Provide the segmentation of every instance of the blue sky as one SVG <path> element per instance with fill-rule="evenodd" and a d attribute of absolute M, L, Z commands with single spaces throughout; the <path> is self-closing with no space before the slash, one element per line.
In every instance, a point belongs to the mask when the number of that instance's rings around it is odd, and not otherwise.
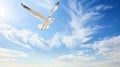
<path fill-rule="evenodd" d="M 120 9 L 119 11 L 120 2 L 117 0 L 91 0 L 93 1 L 85 0 L 61 0 L 60 6 L 53 16 L 54 19 L 55 17 L 55 22 L 51 25 L 49 29 L 42 31 L 37 26 L 43 22 L 30 14 L 25 10 L 24 10 L 20 4 L 21 2 L 25 4 L 31 8 L 41 13 L 47 17 L 49 14 L 50 10 L 54 4 L 58 1 L 56 0 L 30 0 L 32 1 L 24 0 L 10 0 L 8 3 L 8 0 L 0 0 L 0 66 L 5 67 L 58 67 L 109 67 L 119 67 L 120 65 L 120 34 L 120 29 L 119 31 L 120 25 L 119 21 L 120 17 Z"/>

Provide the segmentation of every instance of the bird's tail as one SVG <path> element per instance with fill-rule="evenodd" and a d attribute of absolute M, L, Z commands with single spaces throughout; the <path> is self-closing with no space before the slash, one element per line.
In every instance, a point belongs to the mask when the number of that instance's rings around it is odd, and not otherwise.
<path fill-rule="evenodd" d="M 41 24 L 39 25 L 38 26 L 40 30 L 45 30 L 49 28 L 49 25 L 44 24 Z"/>

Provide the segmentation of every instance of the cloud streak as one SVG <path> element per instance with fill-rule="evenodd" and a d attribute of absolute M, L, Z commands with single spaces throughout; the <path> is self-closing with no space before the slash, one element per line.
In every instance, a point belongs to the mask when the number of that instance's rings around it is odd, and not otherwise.
<path fill-rule="evenodd" d="M 92 48 L 96 51 L 97 51 L 98 56 L 99 55 L 102 55 L 111 59 L 112 58 L 120 58 L 120 48 L 119 50 L 120 45 L 118 44 L 120 44 L 119 39 L 120 41 L 120 36 L 113 36 L 115 37 L 107 38 L 106 38 L 101 41 L 97 41 L 93 43 L 95 44 L 92 44 Z"/>
<path fill-rule="evenodd" d="M 44 38 L 40 37 L 38 33 L 31 32 L 30 30 L 25 29 L 19 30 L 15 28 L 8 24 L 5 24 L 1 23 L 0 26 L 0 33 L 1 33 L 10 41 L 17 44 L 29 49 L 33 49 L 35 47 L 45 50 L 48 49 L 55 47 L 59 47 L 60 45 L 59 39 L 60 35 L 58 34 L 56 34 L 53 36 L 54 37 L 49 40 L 45 40 Z"/>
<path fill-rule="evenodd" d="M 0 62 L 5 62 L 14 61 L 20 58 L 24 58 L 28 57 L 28 54 L 27 54 L 23 52 L 19 51 L 15 50 L 17 51 L 10 49 L 4 48 L 0 48 Z"/>

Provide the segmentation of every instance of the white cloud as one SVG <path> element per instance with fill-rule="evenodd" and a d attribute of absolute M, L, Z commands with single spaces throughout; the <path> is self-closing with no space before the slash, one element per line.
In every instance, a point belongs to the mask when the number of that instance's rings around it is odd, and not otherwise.
<path fill-rule="evenodd" d="M 115 58 L 120 58 L 120 48 L 119 50 L 120 46 L 120 40 L 119 42 L 120 38 L 120 34 L 119 36 L 114 36 L 110 38 L 106 38 L 100 41 L 93 42 L 95 43 L 91 45 L 93 49 L 97 51 L 97 55 L 98 54 L 105 56 L 110 58 L 108 59 Z"/>
<path fill-rule="evenodd" d="M 39 35 L 34 33 L 29 37 L 28 41 L 31 45 L 32 46 L 37 47 L 41 49 L 47 50 L 49 48 L 48 45 L 49 44 L 46 44 L 47 41 L 43 39 L 44 38 L 37 36 Z"/>
<path fill-rule="evenodd" d="M 100 5 L 95 8 L 97 11 L 101 10 L 105 10 L 113 8 L 112 6 L 106 5 Z"/>
<path fill-rule="evenodd" d="M 2 32 L 5 37 L 12 42 L 16 43 L 17 44 L 22 45 L 22 46 L 27 48 L 31 48 L 30 45 L 27 44 L 27 41 L 29 37 L 32 33 L 29 31 L 23 30 L 19 31 L 14 28 L 12 28 L 8 30 L 4 30 L 4 32 Z M 24 33 L 23 34 L 23 32 L 24 32 Z"/>
<path fill-rule="evenodd" d="M 74 55 L 70 54 L 72 55 L 64 55 L 57 57 L 59 58 L 53 59 L 53 62 L 58 63 L 82 63 L 86 61 L 88 61 L 94 58 L 90 57 L 79 55 Z"/>
<path fill-rule="evenodd" d="M 112 64 L 116 63 L 119 63 L 120 59 L 119 60 L 120 56 L 120 48 L 119 50 L 120 46 L 120 40 L 119 42 L 120 38 L 120 35 L 111 37 L 107 38 L 103 38 L 105 39 L 98 41 L 96 41 L 92 44 L 81 45 L 83 46 L 80 48 L 84 48 L 84 50 L 82 50 L 76 51 L 70 54 L 66 55 L 62 55 L 54 59 L 53 58 L 53 62 L 58 63 L 73 63 L 71 64 L 78 63 L 75 65 L 83 65 L 83 67 L 85 66 L 86 67 L 90 66 L 99 67 L 96 65 L 101 65 L 99 66 L 103 65 L 104 67 L 108 66 L 106 67 L 114 67 Z M 118 65 L 119 65 L 120 64 L 116 64 L 115 67 L 119 67 Z M 90 52 L 88 53 L 86 55 L 86 52 Z M 94 51 L 89 51 L 89 50 L 93 50 Z M 85 50 L 86 48 L 87 50 L 87 51 Z M 84 65 L 87 64 L 87 66 Z M 89 54 L 92 53 L 94 54 Z M 90 49 L 87 49 L 88 48 Z"/>
<path fill-rule="evenodd" d="M 119 43 L 120 37 L 120 36 L 113 36 L 115 37 L 108 38 L 102 39 L 104 40 L 94 42 L 93 44 L 89 44 L 85 46 L 85 47 L 94 49 L 96 52 L 94 53 L 96 53 L 95 56 L 96 56 L 96 54 L 98 55 L 104 55 L 104 56 L 106 55 L 109 60 L 104 60 L 105 63 L 99 62 L 96 63 L 100 65 L 102 64 L 106 65 L 103 67 L 107 66 L 111 66 L 110 65 L 109 63 L 112 63 L 112 61 L 114 62 L 115 61 L 117 62 L 120 60 L 118 59 L 116 58 L 119 58 L 119 53 L 120 55 L 119 51 L 120 51 L 119 49 L 120 45 L 119 47 L 120 41 Z M 67 61 L 72 63 L 81 62 L 84 64 L 86 64 L 86 61 L 89 61 L 94 59 L 92 55 L 92 57 L 90 56 L 86 56 L 85 57 L 84 52 L 87 52 L 85 51 L 81 52 L 77 52 L 73 54 L 68 55 L 64 55 L 57 57 L 59 58 L 54 59 L 55 62 L 60 62 L 58 63 L 62 62 L 62 63 Z M 17 36 L 20 36 L 19 38 L 21 37 L 21 38 L 23 37 L 23 39 L 22 39 L 24 43 L 28 41 L 29 43 L 29 41 L 33 43 L 29 44 L 29 45 L 34 46 L 36 46 L 42 49 L 43 47 L 43 49 L 47 47 L 48 48 L 48 46 L 46 46 L 47 45 L 48 44 L 49 41 L 46 42 L 43 38 L 41 38 L 36 34 L 34 32 L 34 36 L 32 33 L 30 37 L 32 37 L 27 39 L 26 38 L 24 40 L 24 37 L 26 37 L 28 34 L 28 32 L 25 36 L 21 36 L 18 34 L 20 33 L 25 33 L 25 31 L 20 32 L 22 31 L 21 30 L 19 31 L 17 30 L 18 33 L 17 34 Z M 3 31 L 5 35 L 5 31 L 11 31 L 8 29 L 13 29 L 13 27 L 9 25 L 2 24 L 1 28 L 0 29 L 3 29 L 1 30 L 0 30 L 2 33 Z M 17 57 L 24 56 L 24 53 L 23 55 L 18 55 L 14 56 L 13 54 L 16 54 L 16 52 L 12 52 L 12 55 L 5 55 L 11 53 L 11 49 L 10 52 L 6 53 L 0 53 L 1 54 L 3 54 L 0 56 L 6 56 Z M 54 39 L 57 40 L 57 37 L 59 40 L 59 36 L 58 34 L 54 36 L 53 40 L 53 45 L 50 46 L 54 47 L 54 45 L 58 42 L 56 41 L 54 41 Z M 88 65 L 93 65 L 91 66 L 97 67 L 95 62 L 94 61 L 90 63 L 92 64 L 88 64 L 87 62 Z M 4 61 L 14 60 L 16 59 L 7 58 L 5 59 L 4 60 Z M 75 63 L 76 67 L 79 67 L 76 65 L 83 65 L 80 63 L 76 64 Z M 5 49 L 5 50 L 3 49 L 0 49 L 0 50 L 9 51 Z M 14 35 L 11 35 L 13 38 L 14 40 Z M 118 60 L 115 60 L 113 61 L 113 59 L 117 59 Z M 29 40 L 31 39 L 35 41 L 33 41 Z M 2 57 L 0 60 L 3 60 L 3 59 Z M 21 54 L 21 52 L 17 52 L 19 53 Z M 45 45 L 46 44 L 43 43 L 47 43 L 47 44 Z M 107 63 L 108 63 L 108 64 L 104 64 Z M 84 48 L 84 44 L 83 47 Z M 108 62 L 106 61 L 110 61 Z"/>
<path fill-rule="evenodd" d="M 1 23 L 0 26 L 0 33 L 1 33 L 10 41 L 17 44 L 22 46 L 26 48 L 32 49 L 32 47 L 35 47 L 46 50 L 47 49 L 49 49 L 54 47 L 58 47 L 62 44 L 59 42 L 60 36 L 60 35 L 56 33 L 53 37 L 53 38 L 46 40 L 44 38 L 40 37 L 38 33 L 31 32 L 30 30 L 24 29 L 20 30 L 16 29 L 10 25 L 9 24 L 5 24 Z"/>
<path fill-rule="evenodd" d="M 71 18 L 70 25 L 71 31 L 72 29 L 71 33 L 64 35 L 60 38 L 62 38 L 62 42 L 69 48 L 71 48 L 75 47 L 78 43 L 79 45 L 88 41 L 92 39 L 92 38 L 91 34 L 92 36 L 98 29 L 102 28 L 102 27 L 98 25 L 94 25 L 96 26 L 92 28 L 92 25 L 89 24 L 89 21 L 96 19 L 96 18 L 99 19 L 101 15 L 100 12 L 100 10 L 105 10 L 109 8 L 111 8 L 111 6 L 103 5 L 99 5 L 92 8 L 84 9 L 85 7 L 81 3 L 80 1 L 78 4 L 77 0 L 72 1 L 70 0 L 69 0 L 69 4 L 68 2 L 69 8 L 67 8 L 67 10 Z"/>
<path fill-rule="evenodd" d="M 48 40 L 48 43 L 50 48 L 55 47 L 60 47 L 61 46 L 61 42 L 60 41 L 61 35 L 58 33 L 56 33 L 52 38 L 51 40 Z"/>
<path fill-rule="evenodd" d="M 34 47 L 35 44 L 41 46 L 42 48 L 43 43 L 42 45 L 42 41 L 40 41 L 40 36 L 39 39 L 37 33 L 33 33 L 30 31 L 25 29 L 21 30 L 18 30 L 11 26 L 12 25 L 4 24 L 0 24 L 1 28 L 0 27 L 0 32 L 3 33 L 3 34 L 6 38 L 12 42 L 16 43 L 17 44 L 27 48 L 31 48 L 31 45 L 33 45 Z M 29 44 L 30 42 L 31 44 Z M 34 41 L 35 41 L 35 42 L 34 43 Z"/>
<path fill-rule="evenodd" d="M 2 57 L 28 57 L 28 55 L 20 51 L 16 51 L 9 49 L 4 48 L 0 48 L 0 52 L 1 50 L 0 55 Z"/>
<path fill-rule="evenodd" d="M 0 32 L 2 32 L 3 31 L 11 28 L 11 25 L 9 25 L 1 23 L 0 26 Z"/>
<path fill-rule="evenodd" d="M 16 60 L 20 58 L 24 58 L 29 56 L 27 54 L 23 52 L 10 49 L 4 48 L 0 48 L 0 62 L 6 62 Z"/>

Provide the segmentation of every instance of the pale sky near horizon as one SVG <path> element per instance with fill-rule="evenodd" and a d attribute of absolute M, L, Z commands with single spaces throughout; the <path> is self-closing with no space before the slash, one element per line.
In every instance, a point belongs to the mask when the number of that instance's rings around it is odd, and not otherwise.
<path fill-rule="evenodd" d="M 120 20 L 119 22 L 120 16 L 120 1 L 118 0 L 60 0 L 60 5 L 58 9 L 53 16 L 54 19 L 55 17 L 55 21 L 52 25 L 51 24 L 49 29 L 42 31 L 38 28 L 39 23 L 40 24 L 44 22 L 35 17 L 25 10 L 23 8 L 20 3 L 23 3 L 29 7 L 41 13 L 46 17 L 48 17 L 50 10 L 52 7 L 57 1 L 58 0 L 0 0 L 0 67 L 119 67 L 120 65 Z"/>

